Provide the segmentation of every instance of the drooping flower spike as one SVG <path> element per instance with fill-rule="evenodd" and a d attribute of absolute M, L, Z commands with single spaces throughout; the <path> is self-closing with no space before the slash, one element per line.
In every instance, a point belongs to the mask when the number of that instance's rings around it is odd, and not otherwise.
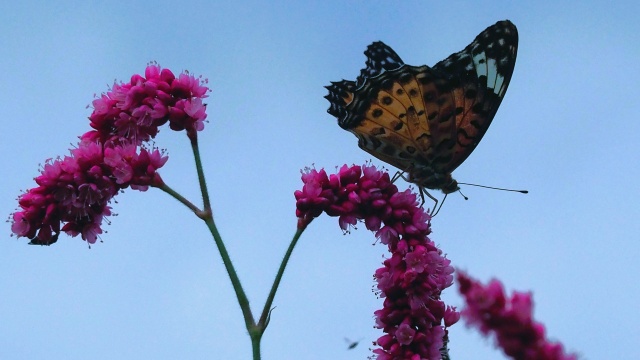
<path fill-rule="evenodd" d="M 91 244 L 95 243 L 99 234 L 103 232 L 101 228 L 103 217 L 111 215 L 110 201 L 122 190 L 130 186 L 135 189 L 144 191 L 151 185 L 159 186 L 163 182 L 157 171 L 168 159 L 157 150 L 151 151 L 144 149 L 137 150 L 135 145 L 118 146 L 104 149 L 99 144 L 88 143 L 83 146 L 73 150 L 69 156 L 47 162 L 44 166 L 41 174 L 35 180 L 38 186 L 19 196 L 19 203 L 21 210 L 12 215 L 12 230 L 17 236 L 31 238 L 31 244 L 48 245 L 56 242 L 60 232 L 64 231 L 71 236 L 81 235 L 84 240 Z"/>
<path fill-rule="evenodd" d="M 307 169 L 302 175 L 303 189 L 295 192 L 299 228 L 304 229 L 312 220 L 323 212 L 339 218 L 340 227 L 347 231 L 359 221 L 363 221 L 367 229 L 374 231 L 377 238 L 389 248 L 390 256 L 375 273 L 378 297 L 384 298 L 383 308 L 375 312 L 376 326 L 386 333 L 374 342 L 379 347 L 373 351 L 378 360 L 407 359 L 441 359 L 447 333 L 447 328 L 457 322 L 459 315 L 454 308 L 445 305 L 440 298 L 441 292 L 452 284 L 454 270 L 449 261 L 428 237 L 430 231 L 430 217 L 419 205 L 416 194 L 408 190 L 402 192 L 391 182 L 388 173 L 377 170 L 374 166 L 349 166 L 344 165 L 337 174 L 328 176 L 324 170 Z"/>
<path fill-rule="evenodd" d="M 546 337 L 544 325 L 533 320 L 533 305 L 531 293 L 514 292 L 511 298 L 507 296 L 501 283 L 497 280 L 493 280 L 484 285 L 459 270 L 457 277 L 461 294 L 465 297 L 466 308 L 462 311 L 462 315 L 470 326 L 476 327 L 486 336 L 495 336 L 496 343 L 511 359 L 526 360 L 577 360 L 577 356 L 572 354 L 566 354 L 561 343 L 549 341 Z"/>
<path fill-rule="evenodd" d="M 95 243 L 102 231 L 102 220 L 111 213 L 110 201 L 120 191 L 128 187 L 145 192 L 151 186 L 161 186 L 162 180 L 157 171 L 169 158 L 156 149 L 146 149 L 143 144 L 157 135 L 160 126 L 168 122 L 171 129 L 194 134 L 204 128 L 206 106 L 202 102 L 209 90 L 204 84 L 208 82 L 187 73 L 176 76 L 169 70 L 152 63 L 145 69 L 145 76 L 133 75 L 129 83 L 114 84 L 111 90 L 93 101 L 94 110 L 89 118 L 92 130 L 81 136 L 79 143 L 69 156 L 46 162 L 41 173 L 35 180 L 38 185 L 21 195 L 18 199 L 20 210 L 11 215 L 12 230 L 15 235 L 31 239 L 31 244 L 49 245 L 56 242 L 61 231 L 71 236 L 79 235 L 90 244 Z"/>

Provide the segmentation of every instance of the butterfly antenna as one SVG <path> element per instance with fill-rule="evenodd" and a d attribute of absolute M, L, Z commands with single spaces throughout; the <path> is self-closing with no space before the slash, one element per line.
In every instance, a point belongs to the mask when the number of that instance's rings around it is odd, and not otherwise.
<path fill-rule="evenodd" d="M 473 186 L 491 189 L 505 191 L 517 192 L 525 194 L 528 194 L 528 190 L 519 190 L 503 188 L 494 187 L 481 185 L 468 183 L 457 183 L 463 185 Z"/>

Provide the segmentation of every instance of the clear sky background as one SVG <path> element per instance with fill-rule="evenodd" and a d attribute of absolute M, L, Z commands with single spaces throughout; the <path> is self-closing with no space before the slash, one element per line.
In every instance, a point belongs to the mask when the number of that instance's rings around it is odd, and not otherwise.
<path fill-rule="evenodd" d="M 41 163 L 66 152 L 88 128 L 88 103 L 117 79 L 126 81 L 153 60 L 177 73 L 185 69 L 208 78 L 213 91 L 207 101 L 209 118 L 200 140 L 215 218 L 256 314 L 260 311 L 296 224 L 293 192 L 301 187 L 299 169 L 312 164 L 330 171 L 341 164 L 361 164 L 372 158 L 357 147 L 357 138 L 340 128 L 327 111 L 324 86 L 335 80 L 356 78 L 365 61 L 363 50 L 373 41 L 382 40 L 395 49 L 408 65 L 431 65 L 466 46 L 479 32 L 501 19 L 511 19 L 519 29 L 520 43 L 513 80 L 491 127 L 474 153 L 453 174 L 458 181 L 530 190 L 528 195 L 462 187 L 469 200 L 453 194 L 433 222 L 433 237 L 456 266 L 485 281 L 497 276 L 511 290 L 534 291 L 536 317 L 546 325 L 549 335 L 586 359 L 640 359 L 640 284 L 639 138 L 640 34 L 639 2 L 471 1 L 179 2 L 25 2 L 0 5 L 0 67 L 4 73 L 0 88 L 2 186 L 0 190 L 0 212 L 5 218 L 16 209 L 19 192 L 33 187 Z M 153 188 L 145 193 L 129 191 L 117 197 L 108 232 L 90 250 L 84 241 L 64 235 L 51 247 L 27 246 L 28 239 L 10 237 L 10 224 L 5 222 L 0 243 L 0 359 L 250 359 L 250 342 L 222 262 L 204 224 L 176 201 Z M 263 341 L 263 359 L 366 359 L 370 342 L 383 334 L 373 326 L 373 313 L 383 303 L 372 294 L 372 275 L 386 251 L 363 226 L 345 237 L 333 217 L 314 220 L 295 250 L 274 303 L 276 307 Z M 156 146 L 167 149 L 171 159 L 160 172 L 168 184 L 198 204 L 199 191 L 186 135 L 165 129 L 156 138 Z M 502 359 L 503 354 L 461 323 L 451 328 L 451 359 Z M 445 295 L 446 302 L 459 306 L 463 303 L 453 286 Z M 356 349 L 349 351 L 343 338 L 364 339 Z"/>

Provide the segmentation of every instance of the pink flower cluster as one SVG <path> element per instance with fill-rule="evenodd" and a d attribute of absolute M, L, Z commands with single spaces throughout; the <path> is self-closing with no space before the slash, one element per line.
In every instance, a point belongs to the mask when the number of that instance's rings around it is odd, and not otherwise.
<path fill-rule="evenodd" d="M 514 292 L 512 298 L 507 298 L 502 285 L 499 281 L 493 280 L 486 286 L 458 271 L 458 280 L 461 294 L 465 297 L 467 306 L 462 312 L 469 325 L 476 326 L 486 336 L 495 333 L 497 345 L 502 348 L 505 354 L 513 359 L 524 360 L 577 360 L 574 354 L 565 355 L 562 344 L 548 341 L 545 337 L 545 329 L 543 325 L 534 321 L 532 315 L 533 307 L 531 293 Z"/>
<path fill-rule="evenodd" d="M 48 245 L 56 242 L 61 230 L 72 236 L 80 235 L 90 244 L 95 243 L 98 235 L 102 233 L 101 225 L 104 217 L 112 214 L 108 203 L 119 191 L 129 186 L 144 191 L 148 186 L 161 184 L 162 180 L 156 170 L 163 166 L 168 159 L 157 150 L 150 152 L 142 148 L 138 154 L 134 145 L 120 146 L 103 149 L 101 145 L 94 143 L 89 143 L 71 151 L 71 155 L 45 164 L 42 173 L 34 179 L 39 186 L 31 189 L 19 197 L 19 204 L 22 210 L 13 214 L 12 230 L 16 235 L 31 238 L 31 244 Z"/>
<path fill-rule="evenodd" d="M 209 89 L 193 76 L 185 73 L 176 78 L 171 71 L 150 64 L 145 71 L 145 77 L 135 74 L 127 84 L 115 84 L 111 90 L 93 102 L 94 110 L 90 117 L 91 125 L 94 129 L 81 136 L 77 148 L 71 150 L 70 156 L 47 161 L 40 175 L 34 179 L 38 186 L 22 194 L 18 199 L 20 210 L 12 214 L 12 232 L 18 236 L 30 238 L 31 244 L 48 245 L 56 242 L 61 230 L 72 236 L 80 235 L 90 244 L 95 243 L 99 234 L 103 232 L 101 227 L 103 218 L 111 214 L 110 201 L 120 191 L 128 187 L 145 192 L 149 186 L 161 186 L 163 182 L 157 171 L 169 159 L 157 150 L 148 150 L 141 145 L 158 134 L 158 127 L 168 122 L 173 130 L 185 130 L 192 135 L 203 128 L 203 122 L 206 116 L 202 100 Z"/>
<path fill-rule="evenodd" d="M 206 118 L 206 106 L 202 103 L 202 99 L 206 98 L 209 90 L 205 85 L 201 84 L 201 80 L 187 73 L 183 73 L 176 77 L 169 69 L 162 69 L 157 65 L 150 65 L 145 70 L 145 78 L 137 74 L 132 76 L 129 83 L 121 84 L 115 83 L 110 91 L 93 101 L 94 110 L 89 118 L 91 127 L 96 129 L 86 133 L 80 137 L 83 141 L 118 144 L 122 142 L 140 144 L 156 136 L 159 127 L 169 121 L 169 127 L 174 130 L 179 131 L 186 129 L 190 132 L 203 130 L 204 126 L 203 122 Z"/>
<path fill-rule="evenodd" d="M 428 237 L 430 230 L 430 217 L 418 204 L 416 195 L 408 190 L 401 192 L 391 183 L 388 173 L 379 171 L 373 166 L 349 166 L 344 165 L 336 175 L 327 176 L 324 170 L 307 169 L 302 175 L 303 189 L 295 192 L 299 228 L 304 229 L 313 219 L 324 212 L 331 216 L 338 216 L 340 227 L 345 231 L 362 219 L 367 229 L 374 231 L 377 238 L 389 248 L 391 255 L 375 273 L 379 297 L 385 298 L 383 308 L 375 312 L 377 327 L 386 332 L 375 343 L 380 347 L 373 351 L 378 360 L 401 360 L 441 359 L 447 328 L 457 322 L 460 314 L 454 308 L 446 306 L 440 298 L 441 292 L 452 284 L 454 270 L 449 261 Z"/>

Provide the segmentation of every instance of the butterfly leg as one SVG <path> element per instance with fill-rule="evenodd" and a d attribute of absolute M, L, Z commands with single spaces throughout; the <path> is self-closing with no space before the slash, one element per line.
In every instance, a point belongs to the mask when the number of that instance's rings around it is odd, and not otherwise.
<path fill-rule="evenodd" d="M 425 198 L 425 194 L 432 200 L 434 201 L 433 209 L 429 212 L 432 217 L 440 210 L 436 211 L 434 210 L 438 207 L 439 200 L 429 193 L 424 187 L 419 186 L 418 185 L 421 199 L 421 206 L 423 206 L 426 201 Z M 412 182 L 404 175 L 405 171 L 397 171 L 391 180 L 392 184 L 393 183 L 400 178 L 401 178 L 408 182 Z"/>
<path fill-rule="evenodd" d="M 421 206 L 423 206 L 425 202 L 425 198 L 424 195 L 426 194 L 430 199 L 434 201 L 434 205 L 432 209 L 428 212 L 432 217 L 436 215 L 439 210 L 435 211 L 438 206 L 439 200 L 432 195 L 426 190 L 422 187 L 420 187 L 420 193 L 421 199 L 422 201 Z"/>
<path fill-rule="evenodd" d="M 402 171 L 397 171 L 393 177 L 392 176 L 391 183 L 394 183 L 397 179 L 402 178 L 405 180 L 407 180 L 408 179 L 404 176 L 404 172 Z"/>

